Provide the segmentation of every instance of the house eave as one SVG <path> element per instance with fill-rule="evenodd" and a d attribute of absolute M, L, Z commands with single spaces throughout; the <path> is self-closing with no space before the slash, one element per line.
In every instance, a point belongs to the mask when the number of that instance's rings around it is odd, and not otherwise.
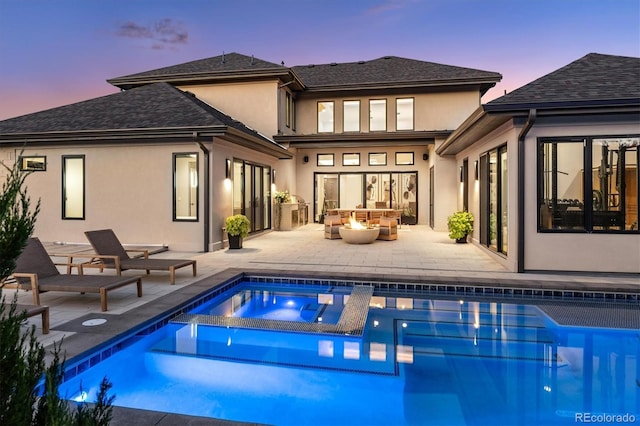
<path fill-rule="evenodd" d="M 447 138 L 452 132 L 452 130 L 436 130 L 434 131 L 371 133 L 339 134 L 288 135 L 282 135 L 274 136 L 274 140 L 279 143 L 287 143 L 290 147 L 301 148 L 351 147 L 372 146 L 381 146 L 420 145 L 424 146 L 434 144 L 436 138 Z"/>

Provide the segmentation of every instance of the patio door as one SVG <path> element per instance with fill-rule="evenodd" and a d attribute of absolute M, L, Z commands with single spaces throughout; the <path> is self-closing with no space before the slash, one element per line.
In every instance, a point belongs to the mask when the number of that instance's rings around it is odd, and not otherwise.
<path fill-rule="evenodd" d="M 250 220 L 250 232 L 262 231 L 270 228 L 270 167 L 251 163 L 240 160 L 235 160 L 234 163 L 233 199 L 234 214 L 244 214 Z"/>

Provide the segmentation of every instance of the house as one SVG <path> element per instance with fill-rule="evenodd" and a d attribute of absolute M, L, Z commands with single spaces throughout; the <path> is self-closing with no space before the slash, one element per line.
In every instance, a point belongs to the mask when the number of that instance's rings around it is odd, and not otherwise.
<path fill-rule="evenodd" d="M 640 272 L 640 239 L 638 235 L 638 140 L 640 133 L 639 59 L 592 54 L 482 106 L 480 98 L 502 78 L 498 73 L 391 56 L 349 63 L 314 64 L 288 67 L 237 53 L 232 53 L 107 80 L 122 92 L 0 122 L 0 160 L 21 162 L 23 168 L 34 171 L 28 180 L 30 194 L 42 198 L 42 210 L 35 231 L 44 240 L 84 241 L 84 230 L 113 227 L 126 243 L 163 243 L 175 250 L 208 251 L 224 247 L 224 217 L 241 212 L 249 217 L 253 234 L 273 229 L 275 218 L 272 205 L 274 191 L 286 190 L 309 206 L 296 212 L 306 220 L 319 222 L 329 207 L 385 207 L 403 211 L 406 218 L 445 232 L 447 217 L 457 210 L 469 210 L 477 218 L 472 240 L 512 271 L 571 271 Z"/>
<path fill-rule="evenodd" d="M 640 273 L 640 242 L 638 212 L 640 117 L 640 58 L 615 56 L 592 53 L 478 108 L 435 150 L 438 156 L 455 157 L 460 173 L 460 193 L 459 206 L 472 212 L 476 219 L 473 239 L 515 271 L 578 271 Z"/>
<path fill-rule="evenodd" d="M 52 241 L 84 241 L 84 230 L 113 227 L 126 243 L 165 243 L 175 250 L 208 251 L 224 247 L 224 217 L 241 212 L 250 218 L 253 233 L 273 228 L 272 191 L 287 190 L 309 204 L 306 220 L 319 220 L 328 207 L 366 205 L 401 209 L 420 223 L 430 223 L 437 229 L 446 230 L 446 217 L 455 207 L 455 159 L 435 160 L 434 147 L 442 142 L 480 105 L 480 97 L 502 78 L 498 73 L 388 56 L 370 61 L 289 67 L 233 53 L 108 80 L 123 92 L 0 122 L 0 152 L 4 161 L 20 161 L 25 169 L 34 170 L 27 183 L 31 194 L 42 198 L 42 210 L 35 230 L 41 239 Z M 429 191 L 430 182 L 441 181 L 438 191 Z"/>

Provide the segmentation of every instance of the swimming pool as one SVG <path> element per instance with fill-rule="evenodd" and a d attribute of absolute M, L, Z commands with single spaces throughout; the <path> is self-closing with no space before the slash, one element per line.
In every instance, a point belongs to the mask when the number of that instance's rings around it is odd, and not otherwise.
<path fill-rule="evenodd" d="M 341 309 L 334 324 L 317 322 L 319 307 L 313 311 L 316 321 L 285 320 L 289 328 L 279 332 L 282 318 L 227 317 L 228 312 L 213 311 L 204 304 L 232 300 L 239 288 L 252 293 L 260 303 L 271 302 L 279 283 L 236 283 L 218 294 L 204 297 L 188 310 L 171 316 L 172 320 L 155 331 L 131 338 L 109 357 L 69 379 L 60 390 L 73 398 L 81 382 L 90 401 L 103 375 L 112 380 L 116 405 L 257 423 L 304 425 L 329 424 L 574 424 L 578 415 L 631 415 L 640 420 L 640 334 L 639 330 L 557 325 L 558 318 L 574 309 L 560 301 L 505 299 L 483 295 L 422 294 L 412 291 L 339 283 L 324 280 L 321 285 L 309 286 L 290 285 L 303 290 L 310 299 L 304 306 L 315 305 L 319 294 L 335 294 Z M 597 309 L 597 302 L 583 302 L 579 312 Z M 364 318 L 360 316 L 363 297 L 367 300 Z"/>

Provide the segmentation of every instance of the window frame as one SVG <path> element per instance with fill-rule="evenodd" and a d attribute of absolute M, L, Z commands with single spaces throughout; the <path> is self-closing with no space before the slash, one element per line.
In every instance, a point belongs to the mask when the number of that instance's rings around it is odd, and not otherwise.
<path fill-rule="evenodd" d="M 325 134 L 328 133 L 335 133 L 335 101 L 317 101 L 317 112 L 316 116 L 317 120 L 317 132 Z M 331 130 L 320 130 L 320 124 L 321 123 L 320 116 L 321 112 L 320 107 L 322 104 L 331 105 Z"/>
<path fill-rule="evenodd" d="M 415 128 L 415 97 L 408 97 L 406 98 L 396 98 L 396 131 L 413 131 Z M 406 101 L 411 99 L 411 126 L 408 128 L 404 128 L 400 129 L 398 125 L 399 124 L 399 120 L 398 103 L 400 101 Z"/>
<path fill-rule="evenodd" d="M 388 116 L 387 107 L 387 98 L 377 98 L 375 99 L 369 99 L 369 132 L 386 132 L 388 128 L 387 121 L 387 114 Z M 379 128 L 373 129 L 372 124 L 374 121 L 372 106 L 374 102 L 382 102 L 384 105 L 384 116 L 382 121 L 383 125 L 383 128 L 377 129 Z"/>
<path fill-rule="evenodd" d="M 415 153 L 413 152 L 396 152 L 395 155 L 395 165 L 398 166 L 403 166 L 414 165 L 415 163 Z M 410 162 L 400 162 L 398 156 L 403 154 L 407 154 L 412 156 Z"/>
<path fill-rule="evenodd" d="M 47 157 L 38 155 L 30 155 L 26 156 L 20 156 L 19 159 L 20 171 L 36 172 L 45 172 L 47 169 Z M 42 164 L 42 167 L 29 166 L 29 160 L 38 160 L 34 162 L 37 164 Z"/>
<path fill-rule="evenodd" d="M 347 133 L 356 132 L 360 132 L 361 128 L 361 100 L 343 100 L 343 132 Z M 356 122 L 357 128 L 353 129 L 346 129 L 347 118 L 347 114 L 346 113 L 348 109 L 344 107 L 348 104 L 357 104 L 357 113 Z"/>
<path fill-rule="evenodd" d="M 385 152 L 376 152 L 372 153 L 368 153 L 368 165 L 373 167 L 378 166 L 386 166 L 387 164 L 387 153 Z M 372 160 L 372 156 L 375 156 L 378 155 L 384 156 L 384 162 L 382 163 L 373 163 Z"/>
<path fill-rule="evenodd" d="M 335 157 L 333 153 L 318 153 L 317 156 L 317 160 L 316 165 L 319 167 L 331 167 L 335 166 Z M 329 160 L 330 157 L 330 164 L 321 164 L 321 160 L 322 162 L 324 157 L 325 160 Z"/>
<path fill-rule="evenodd" d="M 593 195 L 585 196 L 593 193 L 593 181 L 594 177 L 593 168 L 594 141 L 599 141 L 605 139 L 640 139 L 640 134 L 613 135 L 565 136 L 552 136 L 538 137 L 536 141 L 536 189 L 537 201 L 536 224 L 537 232 L 542 234 L 549 233 L 577 233 L 600 234 L 640 234 L 640 230 L 638 226 L 634 229 L 593 229 L 600 225 L 594 224 L 594 206 Z M 545 198 L 545 174 L 544 146 L 551 143 L 565 143 L 582 144 L 582 177 L 581 181 L 583 210 L 582 219 L 582 227 L 561 228 L 555 227 L 543 228 L 542 224 L 543 218 L 541 217 Z M 636 170 L 635 174 L 636 182 L 636 201 L 640 196 L 640 171 L 639 167 L 640 159 L 640 144 L 636 148 Z M 636 224 L 640 219 L 640 212 L 636 209 Z M 623 210 L 619 214 L 626 215 Z"/>
<path fill-rule="evenodd" d="M 199 222 L 200 202 L 200 192 L 199 153 L 194 151 L 195 152 L 180 152 L 172 153 L 172 179 L 173 183 L 172 200 L 172 220 L 175 222 Z M 191 158 L 195 157 L 196 180 L 197 179 L 195 190 L 195 217 L 185 216 L 178 216 L 177 213 L 178 179 L 177 172 L 177 162 L 178 158 L 187 158 Z M 191 190 L 192 184 L 190 180 L 188 183 Z M 190 174 L 188 179 L 191 179 Z"/>
<path fill-rule="evenodd" d="M 62 171 L 61 175 L 62 179 L 62 197 L 61 201 L 62 211 L 62 220 L 86 220 L 86 159 L 85 155 L 62 155 L 61 159 L 62 163 Z M 68 187 L 67 182 L 67 160 L 71 160 L 73 159 L 82 161 L 82 194 L 81 196 L 82 212 L 81 216 L 68 216 L 66 199 L 68 199 L 68 195 L 67 191 Z"/>
<path fill-rule="evenodd" d="M 347 167 L 360 166 L 360 153 L 343 153 L 342 156 L 342 165 Z M 347 156 L 354 156 L 353 159 L 357 161 L 353 164 L 347 164 Z"/>

